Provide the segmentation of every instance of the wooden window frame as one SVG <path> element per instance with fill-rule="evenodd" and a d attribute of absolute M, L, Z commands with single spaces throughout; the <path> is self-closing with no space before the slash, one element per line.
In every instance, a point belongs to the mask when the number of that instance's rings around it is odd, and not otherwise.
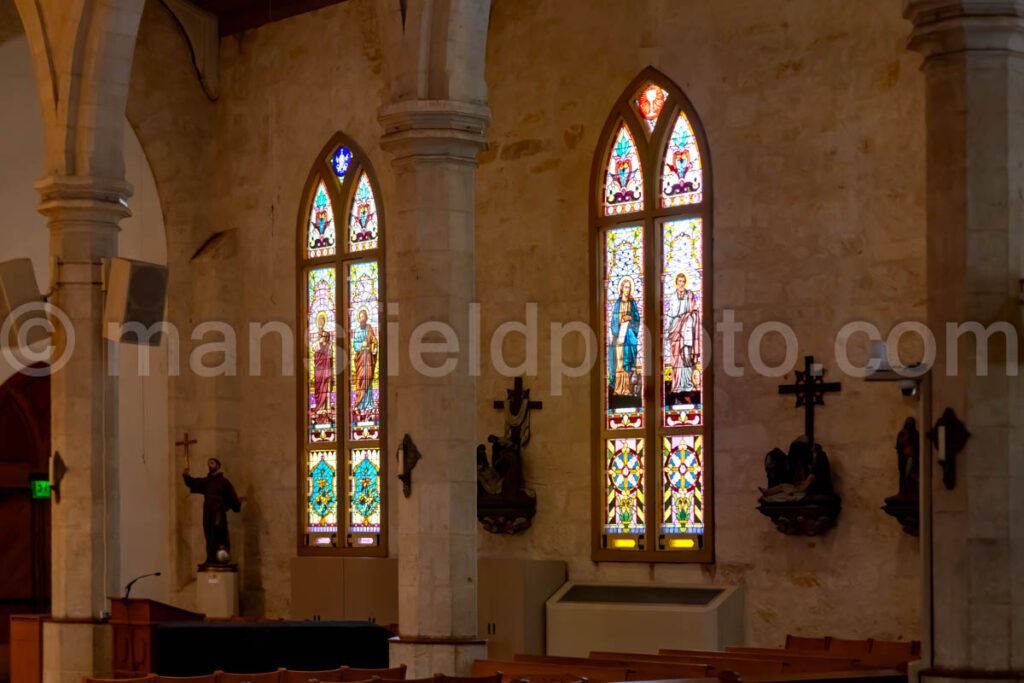
<path fill-rule="evenodd" d="M 714 371 L 710 364 L 703 369 L 702 407 L 704 423 L 699 427 L 663 428 L 662 338 L 661 334 L 663 314 L 661 225 L 667 221 L 699 217 L 702 221 L 702 282 L 703 294 L 702 327 L 706 330 L 704 358 L 709 358 L 713 316 L 713 189 L 711 159 L 705 131 L 697 112 L 681 89 L 657 69 L 647 68 L 631 82 L 615 104 L 601 132 L 592 167 L 590 201 L 590 245 L 591 319 L 599 338 L 598 372 L 592 393 L 592 558 L 594 562 L 713 563 L 715 558 L 715 522 L 713 426 Z M 645 369 L 645 427 L 640 430 L 607 430 L 604 400 L 607 391 L 605 379 L 604 260 L 604 235 L 608 228 L 643 225 L 645 300 L 645 326 L 654 349 L 644 348 L 650 362 Z M 662 437 L 697 433 L 703 436 L 704 533 L 700 547 L 692 550 L 659 549 L 662 502 Z M 645 446 L 646 533 L 644 550 L 604 548 L 605 496 L 605 451 L 607 438 L 644 438 Z M 685 113 L 693 129 L 701 157 L 703 201 L 697 204 L 660 208 L 663 157 L 679 113 Z M 643 211 L 605 217 L 603 208 L 604 182 L 609 152 L 620 124 L 625 122 L 636 144 L 644 176 L 644 207 Z M 641 87 L 652 81 L 668 93 L 666 103 L 653 131 L 648 128 L 631 102 Z"/>
<path fill-rule="evenodd" d="M 296 347 L 296 366 L 301 373 L 298 383 L 297 448 L 298 460 L 297 475 L 299 511 L 297 523 L 297 554 L 304 556 L 388 557 L 387 361 L 386 318 L 386 279 L 385 256 L 386 225 L 380 187 L 368 157 L 359 145 L 340 131 L 322 148 L 306 179 L 297 224 L 296 301 L 298 340 Z M 336 269 L 335 315 L 340 327 L 344 319 L 345 345 L 336 347 L 336 357 L 348 359 L 348 265 L 374 259 L 378 264 L 380 315 L 377 333 L 380 413 L 380 438 L 376 441 L 354 441 L 350 439 L 349 377 L 351 364 L 335 362 L 338 422 L 335 444 L 313 445 L 308 434 L 307 340 L 307 274 L 312 268 L 332 266 Z M 380 490 L 381 528 L 376 546 L 349 546 L 349 451 L 363 447 L 380 447 Z M 308 451 L 325 450 L 333 446 L 337 452 L 338 526 L 332 546 L 312 546 L 307 537 L 307 493 Z M 363 173 L 367 176 L 376 204 L 378 227 L 377 248 L 360 251 L 349 251 L 348 234 L 352 203 L 357 185 Z M 309 217 L 318 184 L 323 179 L 334 214 L 336 237 L 336 254 L 313 259 L 306 256 Z M 341 145 L 352 153 L 352 161 L 343 181 L 339 183 L 331 163 L 333 155 Z"/>

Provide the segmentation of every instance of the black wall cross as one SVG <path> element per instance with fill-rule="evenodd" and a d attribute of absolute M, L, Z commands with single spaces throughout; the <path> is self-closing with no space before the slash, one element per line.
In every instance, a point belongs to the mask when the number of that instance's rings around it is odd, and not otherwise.
<path fill-rule="evenodd" d="M 792 384 L 779 386 L 779 393 L 783 395 L 796 395 L 796 407 L 805 407 L 805 433 L 810 444 L 815 444 L 814 431 L 814 412 L 815 406 L 824 406 L 824 393 L 835 393 L 841 391 L 841 384 L 837 382 L 824 383 L 824 371 L 816 375 L 812 370 L 814 362 L 813 356 L 805 356 L 805 371 L 796 371 L 796 381 Z"/>

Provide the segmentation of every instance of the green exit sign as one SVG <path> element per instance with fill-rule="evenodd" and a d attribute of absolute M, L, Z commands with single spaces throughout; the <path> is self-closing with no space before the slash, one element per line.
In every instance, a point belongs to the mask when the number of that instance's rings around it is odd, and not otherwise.
<path fill-rule="evenodd" d="M 32 498 L 39 500 L 51 498 L 51 490 L 50 481 L 43 479 L 36 479 L 31 481 L 31 486 Z"/>

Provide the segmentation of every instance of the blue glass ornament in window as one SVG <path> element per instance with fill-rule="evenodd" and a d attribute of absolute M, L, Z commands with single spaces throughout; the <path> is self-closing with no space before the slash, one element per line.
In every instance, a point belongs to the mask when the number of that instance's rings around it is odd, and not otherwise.
<path fill-rule="evenodd" d="M 347 148 L 342 146 L 337 149 L 332 158 L 332 166 L 339 180 L 343 180 L 346 174 L 352 160 L 352 152 Z"/>

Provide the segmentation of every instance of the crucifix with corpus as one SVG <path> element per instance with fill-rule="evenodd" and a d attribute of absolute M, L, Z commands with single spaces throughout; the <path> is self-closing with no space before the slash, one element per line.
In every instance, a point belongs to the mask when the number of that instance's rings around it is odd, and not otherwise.
<path fill-rule="evenodd" d="M 796 381 L 792 384 L 779 386 L 779 395 L 796 395 L 796 408 L 803 407 L 805 411 L 805 433 L 808 441 L 811 446 L 815 443 L 814 428 L 814 416 L 815 406 L 824 406 L 824 394 L 829 393 L 836 393 L 841 391 L 841 384 L 837 382 L 824 382 L 824 371 L 822 365 L 814 363 L 814 356 L 805 356 L 805 370 L 796 372 Z"/>

